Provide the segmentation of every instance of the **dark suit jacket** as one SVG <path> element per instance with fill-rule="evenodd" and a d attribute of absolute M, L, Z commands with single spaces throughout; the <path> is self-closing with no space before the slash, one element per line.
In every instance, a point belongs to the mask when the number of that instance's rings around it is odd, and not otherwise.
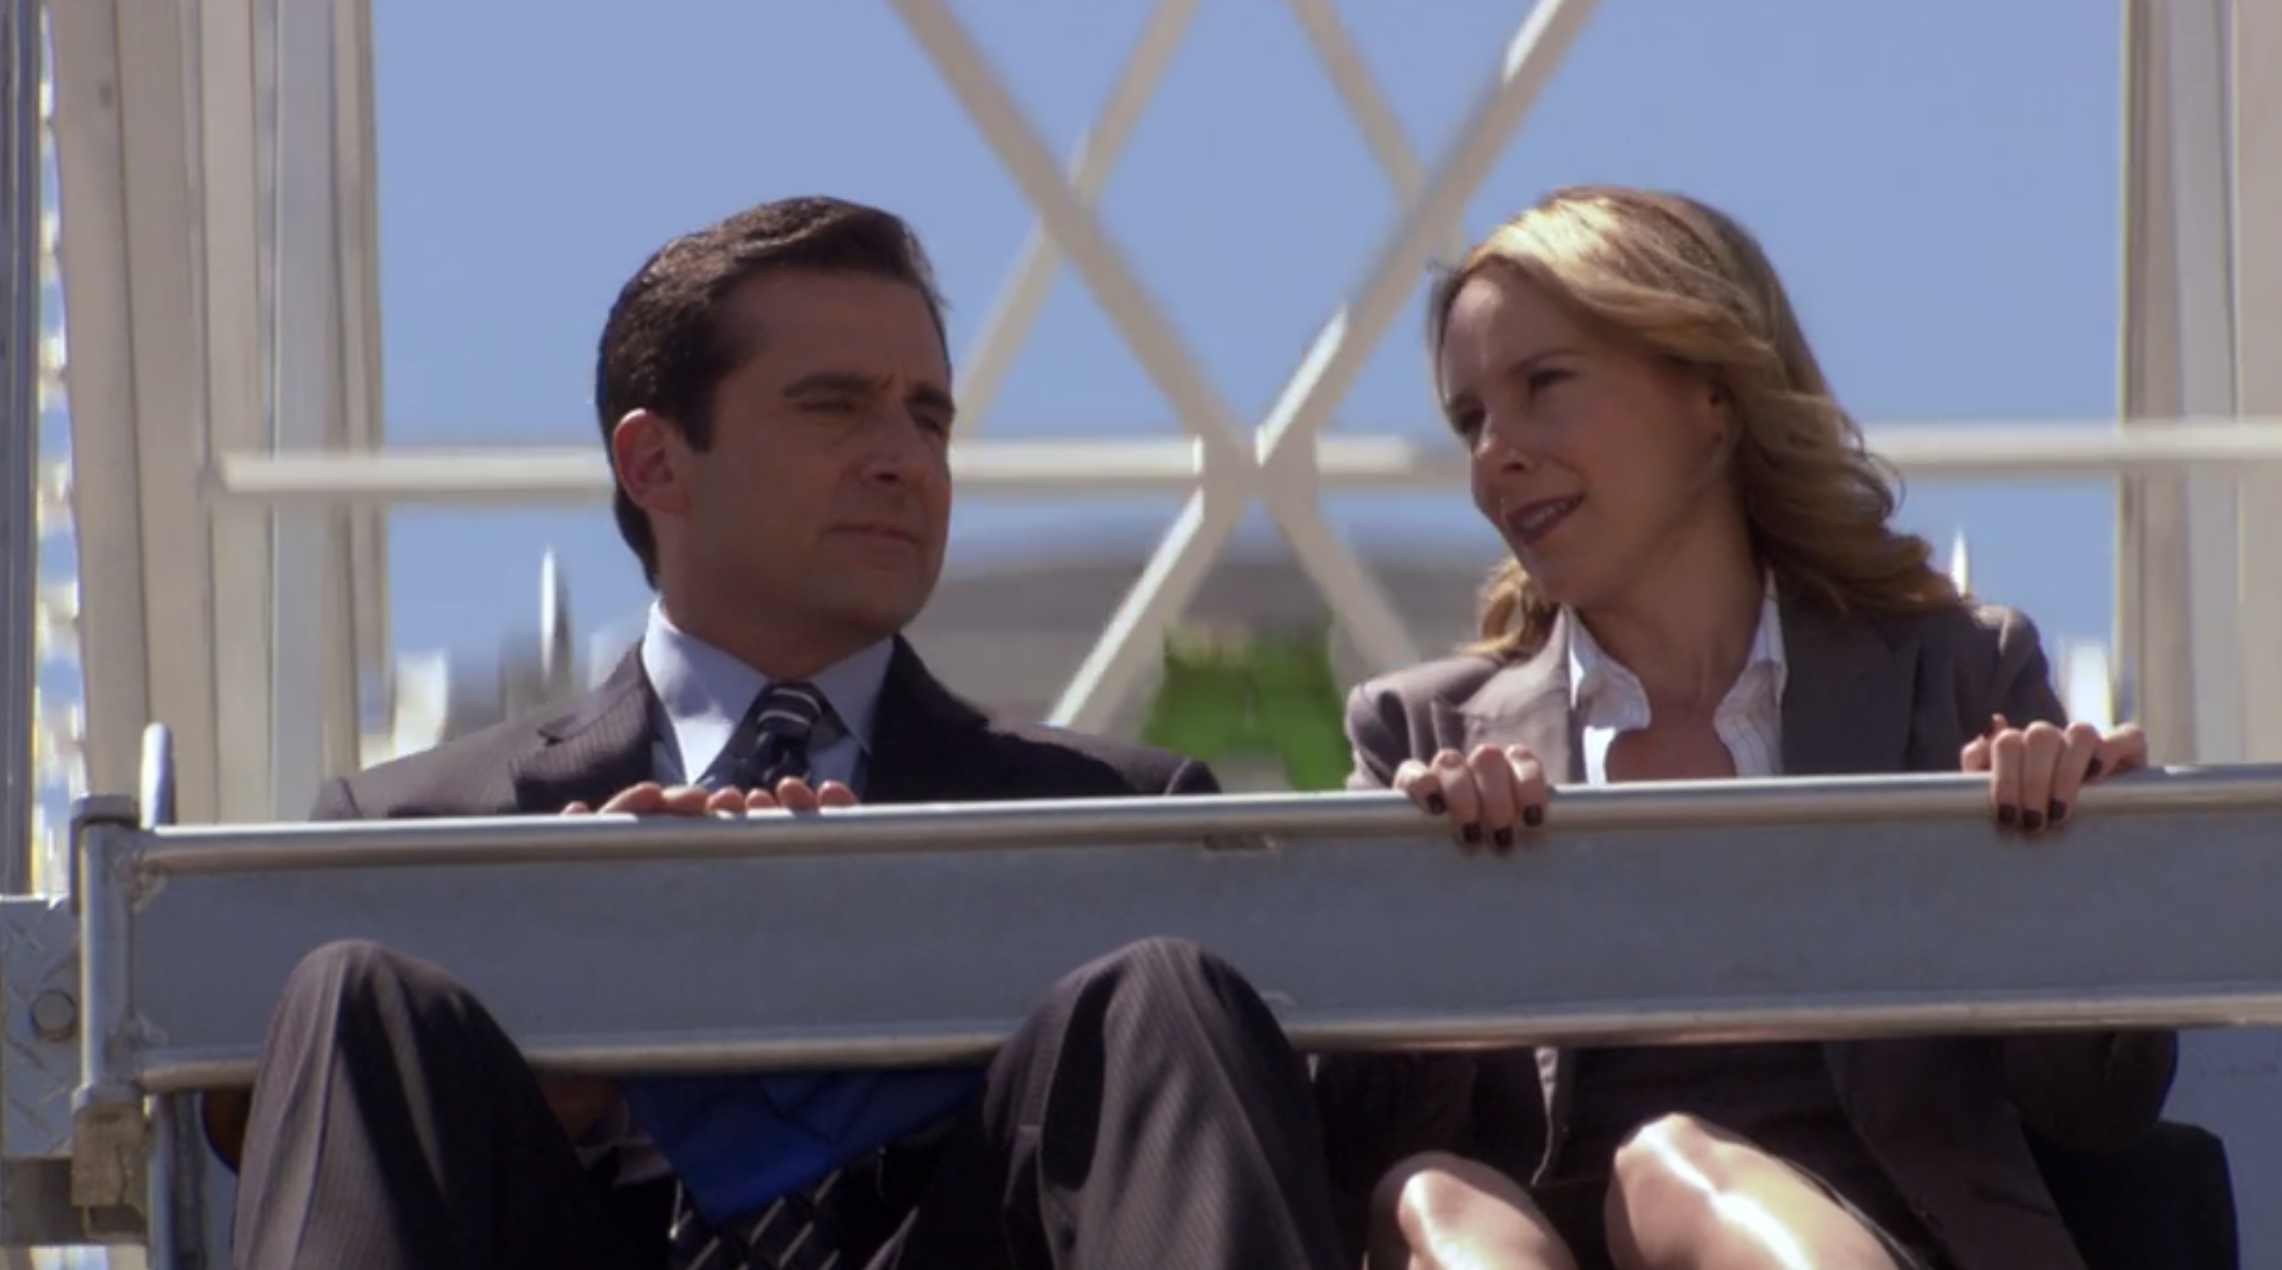
<path fill-rule="evenodd" d="M 597 806 L 630 785 L 653 778 L 653 695 L 637 655 L 630 654 L 604 684 L 556 716 L 504 723 L 327 784 L 311 816 L 314 820 L 553 814 L 575 800 Z M 1044 727 L 999 721 L 955 695 L 931 675 L 909 645 L 899 638 L 878 702 L 863 801 L 879 804 L 1106 797 L 1217 792 L 1217 783 L 1207 766 L 1177 755 Z"/>
<path fill-rule="evenodd" d="M 2177 1065 L 2174 1034 L 2104 1032 L 1991 1038 L 1935 1038 L 1828 1044 L 1826 1060 L 1846 1112 L 1868 1148 L 1963 1270 L 2083 1270 L 2019 1127 L 2023 1120 L 2056 1142 L 2089 1149 L 2121 1147 L 2153 1126 Z M 1961 750 L 1999 712 L 2016 724 L 2064 718 L 2036 632 L 2026 617 L 2005 608 L 1963 608 L 1912 617 L 1844 619 L 1792 602 L 1781 610 L 1788 676 L 1781 704 L 1785 773 L 1793 776 L 1957 771 Z M 1489 1055 L 1327 1063 L 1321 1095 L 1333 1124 L 1333 1165 L 1343 1191 L 1359 1198 L 1387 1165 L 1423 1149 L 1455 1150 L 1500 1166 L 1524 1180 L 1543 1176 L 1563 1141 L 1573 1070 L 1565 1051 L 1546 1049 Z M 1565 632 L 1557 630 L 1545 653 L 1517 662 L 1472 655 L 1432 662 L 1363 684 L 1351 697 L 1346 724 L 1356 757 L 1353 787 L 1384 787 L 1401 761 L 1484 742 L 1528 744 L 1561 783 L 1583 779 L 1574 750 Z"/>

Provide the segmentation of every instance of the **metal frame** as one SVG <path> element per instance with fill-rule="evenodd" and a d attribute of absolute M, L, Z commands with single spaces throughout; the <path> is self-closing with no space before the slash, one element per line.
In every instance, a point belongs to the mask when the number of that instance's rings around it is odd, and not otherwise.
<path fill-rule="evenodd" d="M 40 161 L 44 124 L 41 77 L 43 34 L 38 0 L 0 0 L 0 165 L 0 728 L 0 808 L 8 808 L 9 823 L 0 836 L 0 895 L 21 893 L 28 878 L 35 780 L 33 748 L 39 614 L 39 439 L 43 232 Z"/>
<path fill-rule="evenodd" d="M 245 819 L 289 811 L 315 772 L 355 765 L 357 679 L 383 671 L 383 501 L 589 498 L 603 478 L 596 457 L 544 451 L 498 455 L 516 474 L 419 453 L 348 459 L 379 444 L 367 3 L 212 0 L 183 25 L 170 0 L 95 0 L 64 7 L 57 38 L 76 376 L 75 445 L 106 460 L 79 471 L 91 783 L 116 788 L 142 718 L 167 717 L 185 735 L 185 816 Z M 962 371 L 973 414 L 983 414 L 1065 255 L 1183 420 L 1185 442 L 962 444 L 959 472 L 971 492 L 1008 495 L 1101 486 L 1110 463 L 1113 489 L 1188 492 L 1181 514 L 1054 712 L 1058 722 L 1100 727 L 1147 669 L 1154 646 L 1253 502 L 1263 503 L 1369 663 L 1395 665 L 1418 651 L 1381 587 L 1317 514 L 1322 490 L 1415 489 L 1454 480 L 1457 456 L 1397 438 L 1320 438 L 1325 419 L 1439 244 L 1455 239 L 1466 198 L 1592 10 L 1591 0 L 1545 0 L 1529 12 L 1480 104 L 1431 172 L 1413 154 L 1327 0 L 1287 2 L 1404 209 L 1347 304 L 1328 321 L 1273 408 L 1246 437 L 1093 214 L 1093 203 L 1194 12 L 1197 0 L 1161 0 L 1065 175 L 943 0 L 889 0 L 1040 218 Z M 2242 474 L 2216 467 L 2273 453 L 2271 439 L 2195 440 L 2147 421 L 2278 410 L 2269 359 L 2235 356 L 2277 322 L 2267 289 L 2234 284 L 2272 266 L 2252 228 L 2272 222 L 2271 130 L 2225 126 L 2254 115 L 2266 82 L 2223 72 L 2273 42 L 2274 17 L 2238 0 L 2230 27 L 2214 0 L 2165 5 L 2128 0 L 2125 405 L 2132 431 L 2168 434 L 2135 450 L 2106 435 L 2057 446 L 2027 430 L 1910 430 L 1876 438 L 1907 471 L 1930 476 L 2124 472 L 2117 644 L 2162 755 L 2212 760 L 2282 743 L 2247 720 L 2282 717 L 2282 659 L 2252 667 L 2243 635 L 2278 616 L 2243 544 L 2270 530 L 2282 499 L 2232 500 Z M 199 453 L 224 501 L 195 498 Z M 270 757 L 201 771 L 209 753 Z M 122 100 L 98 92 L 123 77 L 137 90 Z M 159 391 L 187 381 L 204 384 L 189 400 Z M 2174 460 L 2206 470 L 2158 474 L 2149 466 Z"/>
<path fill-rule="evenodd" d="M 2223 1027 L 2282 1022 L 2282 928 L 2271 921 L 2282 766 L 2158 770 L 2092 788 L 2060 840 L 2032 845 L 1995 830 L 1981 781 L 1966 775 L 1635 785 L 1558 791 L 1552 833 L 1514 860 L 1468 859 L 1400 796 L 1384 793 L 1006 803 L 741 818 L 532 817 L 291 825 L 173 826 L 167 737 L 152 729 L 141 796 L 84 799 L 74 820 L 79 870 L 68 910 L 0 911 L 11 934 L 68 916 L 78 978 L 65 993 L 78 1062 L 44 1071 L 11 1054 L 16 1100 L 74 1081 L 69 1145 L 10 1132 L 4 1166 L 36 1181 L 68 1159 L 68 1186 L 40 1182 L 37 1196 L 82 1210 L 88 1238 L 148 1240 L 157 1264 L 200 1239 L 172 1095 L 245 1080 L 283 980 L 300 959 L 346 930 L 445 966 L 466 980 L 536 1066 L 623 1074 L 976 1060 L 1002 1042 L 1040 990 L 1073 967 L 1142 938 L 1183 937 L 1224 956 L 1253 981 L 1303 1049 L 1851 1038 L 2109 1027 Z M 748 958 L 720 953 L 758 929 L 832 971 L 755 983 Z M 55 981 L 54 936 L 46 948 L 4 943 L 9 984 Z M 946 948 L 888 936 L 936 924 L 944 912 L 995 915 Z M 573 929 L 608 975 L 599 982 L 562 976 L 558 940 Z M 5 1219 L 54 1239 L 71 1213 L 34 1212 L 28 1199 Z M 1054 902 L 1005 907 L 1012 873 Z M 64 1016 L 37 1006 L 9 1016 L 13 1052 L 19 1027 Z M 52 1050 L 65 1033 L 52 1025 L 32 1040 Z"/>

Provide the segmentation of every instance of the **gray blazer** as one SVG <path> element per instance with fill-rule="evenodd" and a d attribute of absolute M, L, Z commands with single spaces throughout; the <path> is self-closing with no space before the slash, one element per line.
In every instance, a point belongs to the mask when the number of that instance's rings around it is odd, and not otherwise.
<path fill-rule="evenodd" d="M 1986 1038 L 1933 1038 L 1826 1044 L 1826 1060 L 1842 1104 L 1865 1144 L 1963 1270 L 2084 1270 L 2031 1156 L 2022 1121 L 2058 1143 L 2087 1149 L 2120 1148 L 2151 1127 L 2164 1104 L 2176 1066 L 2176 1037 L 2170 1032 L 2102 1032 Z M 1840 618 L 1802 603 L 1782 607 L 1788 675 L 1782 705 L 1784 771 L 1799 776 L 1957 770 L 1960 750 L 1999 712 L 2015 723 L 2064 719 L 2036 632 L 2027 618 L 2007 608 L 1968 607 L 1917 616 Z M 1452 1150 L 1484 1159 L 1526 1180 L 1544 1176 L 1563 1144 L 1574 1067 L 1565 1050 L 1541 1049 L 1479 1056 L 1326 1061 L 1318 1091 L 1331 1127 L 1333 1168 L 1351 1210 L 1386 1167 L 1419 1150 Z M 1567 784 L 1583 779 L 1572 741 L 1565 632 L 1557 631 L 1546 652 L 1519 662 L 1475 655 L 1440 660 L 1381 677 L 1354 690 L 1345 721 L 1356 759 L 1351 787 L 1383 788 L 1403 760 L 1485 742 L 1528 745 Z"/>

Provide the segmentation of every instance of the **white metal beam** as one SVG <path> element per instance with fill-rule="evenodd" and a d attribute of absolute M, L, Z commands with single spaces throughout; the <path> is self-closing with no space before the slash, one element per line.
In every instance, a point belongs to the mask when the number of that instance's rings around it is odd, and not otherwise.
<path fill-rule="evenodd" d="M 1257 480 L 1255 456 L 1236 444 L 1233 420 L 1141 283 L 1054 166 L 1041 141 L 957 19 L 940 0 L 892 0 L 898 12 L 1053 236 L 1060 242 L 1114 325 L 1203 450 L 1203 471 L 1163 548 L 1162 567 L 1152 567 L 1124 601 L 1052 718 L 1063 725 L 1099 727 L 1146 668 L 1149 636 L 1160 632 L 1183 608 L 1240 521 L 1249 499 L 1259 496 L 1338 619 L 1373 659 L 1399 663 L 1417 655 L 1384 590 L 1322 524 L 1315 500 Z"/>
<path fill-rule="evenodd" d="M 197 122 L 205 342 L 207 442 L 211 453 L 260 451 L 269 446 L 262 230 L 266 163 L 261 144 L 259 27 L 255 0 L 206 0 L 196 10 Z M 265 820 L 270 813 L 272 576 L 268 563 L 271 517 L 257 508 L 209 507 L 212 613 L 217 635 L 211 672 L 216 686 L 215 744 L 233 758 L 218 771 L 217 816 L 230 820 Z"/>
<path fill-rule="evenodd" d="M 2174 199 L 2170 34 L 2160 0 L 2125 0 L 2124 13 L 2123 247 L 2119 355 L 2119 402 L 2124 423 L 2135 433 L 2147 432 L 2186 410 L 2182 379 L 2178 242 L 2180 209 Z M 2190 762 L 2196 754 L 2195 677 L 2189 621 L 2191 603 L 2186 471 L 2121 473 L 2118 480 L 2116 606 L 2113 640 L 2128 686 L 2126 692 L 2150 738 L 2151 751 L 2162 761 Z"/>
<path fill-rule="evenodd" d="M 2237 408 L 2247 415 L 2282 411 L 2282 263 L 2282 123 L 2282 11 L 2270 0 L 2236 0 L 2231 17 L 2232 164 L 2234 328 Z M 2246 760 L 2282 759 L 2282 574 L 2274 556 L 2282 541 L 2282 474 L 2269 469 L 2242 474 L 2236 586 Z"/>
<path fill-rule="evenodd" d="M 2282 468 L 2282 418 L 2229 421 L 2152 421 L 2166 426 L 2118 428 L 2113 420 L 2036 424 L 2000 421 L 1870 428 L 1869 449 L 1911 479 L 1955 481 L 2088 478 L 2181 470 L 2232 472 L 2249 467 Z M 604 458 L 591 447 L 494 446 L 465 448 L 393 447 L 369 453 L 224 454 L 207 475 L 210 495 L 218 501 L 264 505 L 542 503 L 595 503 L 606 499 L 612 486 Z M 952 450 L 952 471 L 962 491 L 993 498 L 1148 495 L 1193 487 L 1203 467 L 1193 440 L 965 442 Z M 1458 448 L 1399 437 L 1326 436 L 1316 442 L 1315 470 L 1326 489 L 1360 493 L 1444 492 L 1464 488 L 1467 461 Z"/>
<path fill-rule="evenodd" d="M 2219 3 L 2169 3 L 2158 6 L 2164 20 L 2165 142 L 2171 154 L 2165 179 L 2172 209 L 2169 267 L 2174 270 L 2178 309 L 2174 332 L 2182 414 L 2211 418 L 2237 415 L 2230 176 L 2227 31 Z M 2246 728 L 2241 676 L 2244 652 L 2239 635 L 2239 491 L 2234 476 L 2213 473 L 2190 478 L 2186 498 L 2188 557 L 2188 629 L 2197 763 L 2235 761 L 2242 755 Z"/>
<path fill-rule="evenodd" d="M 186 529 L 198 523 L 202 373 L 191 188 L 191 104 L 186 90 L 183 12 L 174 0 L 85 0 L 51 6 L 62 260 L 67 286 L 77 545 L 81 571 L 88 780 L 97 788 L 131 788 L 143 723 L 164 719 L 186 738 L 177 789 L 184 820 L 209 819 L 215 811 L 216 763 L 206 540 Z"/>
<path fill-rule="evenodd" d="M 1202 0 L 1158 0 L 1119 74 L 1101 112 L 1083 135 L 1070 165 L 1069 185 L 1081 205 L 1091 211 Z M 971 435 L 987 421 L 989 408 L 1046 298 L 1062 255 L 1056 239 L 1042 222 L 1033 227 L 1018 260 L 958 373 L 962 433 Z"/>

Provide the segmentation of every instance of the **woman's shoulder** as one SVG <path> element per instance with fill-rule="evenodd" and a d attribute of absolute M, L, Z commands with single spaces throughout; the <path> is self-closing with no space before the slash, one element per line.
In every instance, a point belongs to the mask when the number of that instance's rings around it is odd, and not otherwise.
<path fill-rule="evenodd" d="M 1510 663 L 1504 659 L 1487 654 L 1464 653 L 1420 663 L 1372 677 L 1356 687 L 1350 697 L 1350 709 L 1366 708 L 1383 715 L 1390 707 L 1402 711 L 1432 703 L 1458 705 L 1469 699 Z"/>
<path fill-rule="evenodd" d="M 2041 635 L 2034 621 L 2023 611 L 2009 605 L 1985 602 L 1970 597 L 1956 604 L 1880 619 L 1890 632 L 1903 635 L 1926 651 L 1962 665 L 1991 667 L 2035 657 L 2041 654 Z"/>

